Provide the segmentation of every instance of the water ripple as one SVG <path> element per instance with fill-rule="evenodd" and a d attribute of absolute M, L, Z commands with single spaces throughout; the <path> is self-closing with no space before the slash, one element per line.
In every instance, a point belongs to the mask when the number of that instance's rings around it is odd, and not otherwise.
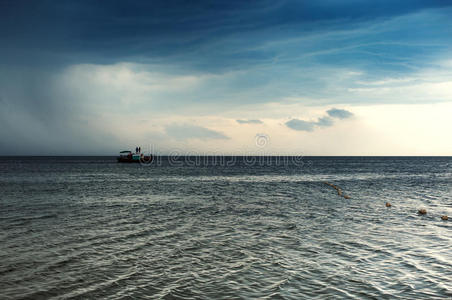
<path fill-rule="evenodd" d="M 11 162 L 0 158 L 0 168 L 10 174 L 0 173 L 0 187 L 3 191 L 0 203 L 0 298 L 11 299 L 122 299 L 126 298 L 189 299 L 273 299 L 328 298 L 437 299 L 452 298 L 452 241 L 450 221 L 441 221 L 438 216 L 451 213 L 452 158 L 368 158 L 313 158 L 312 168 L 308 170 L 287 166 L 265 166 L 247 169 L 241 165 L 228 167 L 158 166 L 147 168 L 113 163 L 106 158 L 65 160 Z M 325 180 L 333 182 L 353 197 L 345 199 L 323 184 Z M 418 216 L 417 209 L 421 206 L 429 208 L 427 216 Z M 389 209 L 384 206 L 385 201 L 394 204 Z"/>

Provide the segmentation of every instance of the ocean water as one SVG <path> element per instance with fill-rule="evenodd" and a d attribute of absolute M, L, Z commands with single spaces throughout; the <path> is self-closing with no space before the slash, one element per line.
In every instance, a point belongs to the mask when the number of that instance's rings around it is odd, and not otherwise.
<path fill-rule="evenodd" d="M 452 221 L 441 221 L 441 215 L 452 215 L 452 157 L 322 157 L 251 159 L 229 157 L 222 161 L 215 158 L 185 159 L 160 158 L 151 164 L 117 164 L 114 157 L 2 157 L 0 164 L 0 299 L 320 299 L 331 298 L 374 299 L 452 299 Z M 345 199 L 323 181 L 338 185 L 351 199 Z M 422 207 L 427 209 L 427 215 L 418 215 L 417 210 Z M 385 208 L 385 202 L 391 202 L 393 207 Z"/>

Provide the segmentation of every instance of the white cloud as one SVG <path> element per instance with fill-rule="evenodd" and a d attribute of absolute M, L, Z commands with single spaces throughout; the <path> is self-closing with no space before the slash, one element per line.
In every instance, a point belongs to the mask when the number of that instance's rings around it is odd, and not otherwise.
<path fill-rule="evenodd" d="M 221 132 L 200 126 L 195 125 L 191 124 L 170 124 L 165 126 L 166 133 L 171 137 L 181 140 L 200 139 L 200 140 L 225 139 L 230 139 L 226 135 Z"/>
<path fill-rule="evenodd" d="M 259 85 L 236 90 L 235 85 L 240 85 L 242 79 L 253 73 L 235 72 L 213 75 L 201 75 L 173 74 L 151 66 L 123 63 L 114 65 L 80 65 L 71 67 L 49 79 L 50 83 L 35 93 L 42 99 L 50 99 L 52 104 L 57 103 L 59 108 L 54 115 L 66 120 L 64 128 L 50 128 L 35 115 L 24 112 L 14 114 L 17 105 L 8 100 L 22 96 L 19 90 L 3 89 L 2 108 L 11 107 L 12 114 L 2 110 L 2 123 L 14 133 L 10 136 L 2 135 L 8 143 L 14 144 L 14 138 L 23 134 L 33 145 L 58 149 L 58 142 L 67 145 L 66 149 L 99 153 L 100 149 L 108 149 L 113 153 L 119 148 L 153 144 L 163 151 L 170 151 L 175 148 L 196 151 L 237 154 L 266 152 L 276 154 L 342 155 L 450 154 L 451 143 L 445 138 L 452 129 L 443 115 L 452 108 L 446 103 L 433 105 L 379 105 L 375 103 L 422 103 L 436 101 L 452 101 L 452 76 L 448 65 L 433 64 L 431 68 L 420 71 L 406 78 L 394 77 L 374 78 L 373 82 L 365 72 L 339 68 L 329 74 L 327 69 L 320 70 L 312 76 L 324 74 L 320 79 L 327 82 L 329 94 L 279 97 L 289 94 L 285 89 L 272 90 L 278 87 L 278 82 L 273 82 L 261 92 Z M 333 108 L 340 108 L 354 113 L 355 117 L 344 122 L 337 119 L 332 127 L 330 119 L 325 118 L 325 112 Z M 285 125 L 294 119 L 311 124 L 305 130 L 323 127 L 313 132 L 292 130 Z M 256 148 L 255 137 L 258 132 L 267 134 L 271 141 L 265 148 Z M 34 127 L 27 132 L 14 128 L 14 119 Z M 428 144 L 417 145 L 418 138 L 426 140 Z M 256 126 L 241 126 L 242 122 L 256 124 Z M 1 80 L 2 87 L 8 87 L 8 81 Z M 33 135 L 40 136 L 39 140 L 33 139 Z M 175 129 L 174 124 L 184 125 Z M 331 147 L 334 143 L 342 147 Z"/>

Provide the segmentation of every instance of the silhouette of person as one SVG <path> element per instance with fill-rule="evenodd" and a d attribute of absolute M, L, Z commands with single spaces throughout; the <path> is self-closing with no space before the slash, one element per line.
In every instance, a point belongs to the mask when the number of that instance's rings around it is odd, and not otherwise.
<path fill-rule="evenodd" d="M 135 151 L 136 149 L 136 153 L 138 153 L 138 147 L 136 147 Z"/>

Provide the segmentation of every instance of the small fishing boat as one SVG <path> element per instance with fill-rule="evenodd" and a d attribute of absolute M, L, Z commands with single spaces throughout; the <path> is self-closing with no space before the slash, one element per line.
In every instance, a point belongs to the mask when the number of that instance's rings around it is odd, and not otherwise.
<path fill-rule="evenodd" d="M 151 162 L 153 158 L 152 155 L 145 155 L 142 153 L 137 153 L 139 152 L 133 153 L 132 152 L 132 151 L 125 150 L 127 151 L 121 151 L 118 156 L 117 159 L 118 162 L 125 162 L 130 163 L 134 162 L 139 163 L 137 162 L 147 163 Z"/>

